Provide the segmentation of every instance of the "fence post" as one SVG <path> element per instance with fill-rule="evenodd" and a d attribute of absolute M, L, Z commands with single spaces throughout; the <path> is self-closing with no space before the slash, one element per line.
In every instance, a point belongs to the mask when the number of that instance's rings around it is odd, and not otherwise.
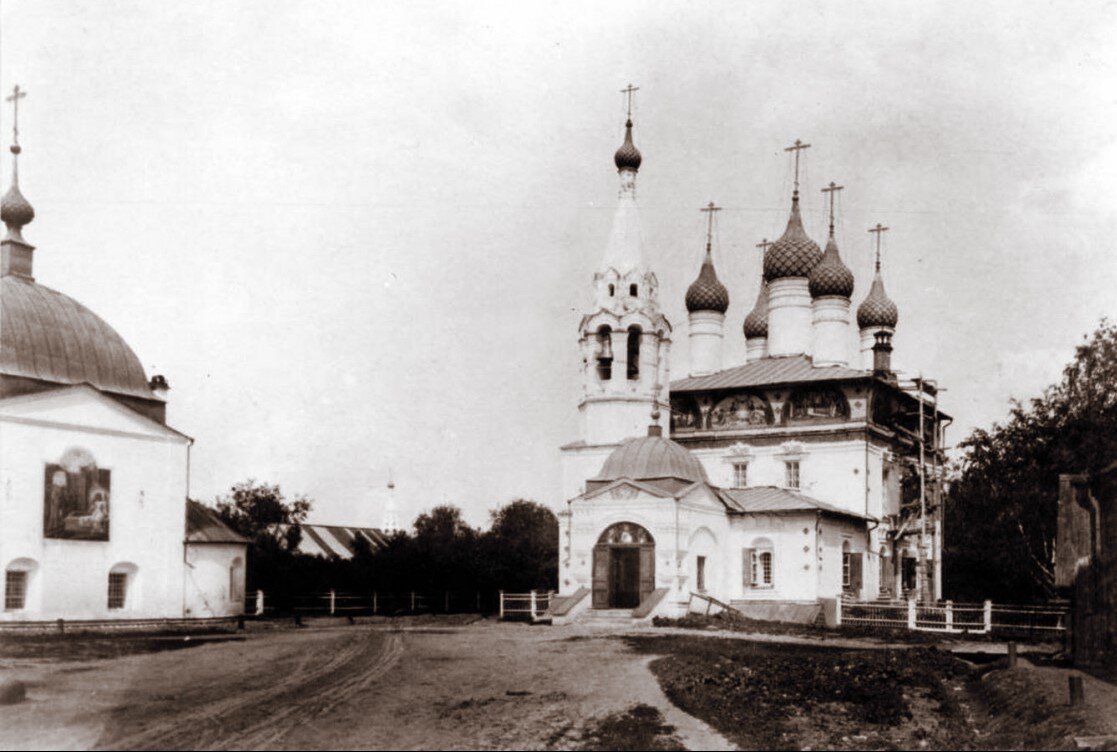
<path fill-rule="evenodd" d="M 533 620 L 536 616 L 536 591 L 533 589 L 530 594 L 530 607 L 531 617 Z"/>
<path fill-rule="evenodd" d="M 256 592 L 255 601 L 255 616 L 261 616 L 264 614 L 265 600 L 264 592 L 258 589 Z"/>
<path fill-rule="evenodd" d="M 987 634 L 991 633 L 992 627 L 992 602 L 989 600 L 985 600 L 983 606 L 983 622 L 984 632 Z"/>
<path fill-rule="evenodd" d="M 952 600 L 947 600 L 945 603 L 945 626 L 948 633 L 953 631 L 953 604 Z"/>
<path fill-rule="evenodd" d="M 378 595 L 376 591 L 374 591 L 372 600 L 372 604 L 373 614 L 376 615 L 378 608 Z"/>
<path fill-rule="evenodd" d="M 907 602 L 907 626 L 909 630 L 916 630 L 917 626 L 917 620 L 916 601 L 910 597 Z"/>
<path fill-rule="evenodd" d="M 1017 644 L 1013 641 L 1007 642 L 1007 662 L 1008 668 L 1015 668 L 1017 665 Z"/>
<path fill-rule="evenodd" d="M 842 623 L 842 616 L 843 606 L 842 599 L 840 596 L 835 599 L 835 622 L 836 626 L 840 627 Z"/>
<path fill-rule="evenodd" d="M 332 588 L 329 592 L 329 611 L 330 615 L 334 615 L 336 610 L 336 592 Z"/>
<path fill-rule="evenodd" d="M 410 609 L 413 614 L 415 611 L 415 603 L 416 599 L 414 590 L 410 592 Z"/>
<path fill-rule="evenodd" d="M 504 591 L 499 589 L 499 618 L 502 619 L 504 618 Z"/>

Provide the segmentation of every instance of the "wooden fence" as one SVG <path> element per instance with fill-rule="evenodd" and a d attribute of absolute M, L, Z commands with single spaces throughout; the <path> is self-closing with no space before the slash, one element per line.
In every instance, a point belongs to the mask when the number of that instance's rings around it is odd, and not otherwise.
<path fill-rule="evenodd" d="M 501 619 L 515 620 L 517 619 L 535 621 L 539 620 L 548 609 L 554 595 L 554 591 L 537 591 L 533 590 L 528 593 L 507 593 L 503 591 L 499 592 L 500 602 L 499 615 Z"/>
<path fill-rule="evenodd" d="M 836 610 L 836 624 L 952 634 L 978 634 L 1037 639 L 1048 639 L 1062 636 L 1066 631 L 1069 615 L 1068 609 L 1054 606 L 1042 607 L 998 605 L 988 601 L 978 604 L 956 603 L 949 601 L 927 605 L 914 601 L 860 602 L 839 598 Z"/>
<path fill-rule="evenodd" d="M 272 595 L 260 590 L 245 597 L 245 614 L 260 617 L 280 615 L 338 616 L 397 615 L 428 613 L 481 613 L 495 605 L 492 596 L 485 597 L 481 591 L 458 592 L 446 591 L 431 593 L 414 592 L 398 593 L 352 593 L 331 590 L 314 593 Z"/>

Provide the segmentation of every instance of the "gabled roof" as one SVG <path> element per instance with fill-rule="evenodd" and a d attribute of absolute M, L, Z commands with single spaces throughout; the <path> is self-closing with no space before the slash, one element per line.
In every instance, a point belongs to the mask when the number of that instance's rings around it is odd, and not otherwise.
<path fill-rule="evenodd" d="M 828 503 L 817 500 L 793 490 L 771 486 L 758 486 L 738 489 L 720 489 L 721 493 L 727 498 L 730 509 L 739 513 L 772 513 L 806 511 L 820 511 L 865 520 L 873 520 L 874 518 L 844 509 Z"/>
<path fill-rule="evenodd" d="M 132 430 L 138 427 L 159 434 L 181 440 L 188 443 L 193 443 L 193 438 L 122 403 L 89 383 L 59 386 L 9 397 L 0 398 L 0 413 L 6 412 L 16 413 L 21 406 L 48 405 L 54 400 L 63 400 L 70 397 L 83 396 L 94 400 L 108 410 L 110 415 L 114 413 L 133 423 Z M 34 416 L 38 420 L 49 422 L 52 418 L 40 411 Z"/>
<path fill-rule="evenodd" d="M 244 544 L 249 543 L 247 539 L 237 533 L 219 518 L 215 511 L 198 502 L 191 500 L 187 500 L 186 509 L 186 543 L 213 543 Z"/>
<path fill-rule="evenodd" d="M 656 480 L 645 482 L 627 478 L 623 478 L 611 482 L 607 482 L 595 488 L 588 489 L 580 498 L 589 499 L 602 495 L 611 490 L 619 487 L 628 486 L 641 490 L 653 496 L 664 498 L 674 498 L 676 495 L 675 491 L 663 487 L 662 481 Z M 695 484 L 691 483 L 683 486 L 687 488 Z"/>
<path fill-rule="evenodd" d="M 362 540 L 372 549 L 383 547 L 387 542 L 387 536 L 377 528 L 302 524 L 297 526 L 301 532 L 299 544 L 297 549 L 299 553 L 322 556 L 328 558 L 349 560 L 355 555 L 358 539 Z"/>
<path fill-rule="evenodd" d="M 814 366 L 811 359 L 804 355 L 765 358 L 705 376 L 691 377 L 671 382 L 670 392 L 704 391 L 821 381 L 861 379 L 871 378 L 871 372 L 840 366 Z"/>

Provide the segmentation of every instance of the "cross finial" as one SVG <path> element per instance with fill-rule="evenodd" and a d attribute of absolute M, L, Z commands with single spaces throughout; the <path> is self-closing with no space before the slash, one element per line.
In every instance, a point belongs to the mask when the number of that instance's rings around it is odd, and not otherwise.
<path fill-rule="evenodd" d="M 800 151 L 808 148 L 812 145 L 803 143 L 798 138 L 793 145 L 784 149 L 785 152 L 794 152 L 795 160 L 795 174 L 794 189 L 797 194 L 799 187 L 799 177 Z"/>
<path fill-rule="evenodd" d="M 834 205 L 835 193 L 844 189 L 844 186 L 840 186 L 831 181 L 827 187 L 820 190 L 823 192 L 829 194 L 829 233 L 832 238 L 834 234 Z"/>
<path fill-rule="evenodd" d="M 773 241 L 768 241 L 765 237 L 760 243 L 756 244 L 755 247 L 759 248 L 762 252 L 766 250 L 769 246 L 773 245 Z"/>
<path fill-rule="evenodd" d="M 712 200 L 708 205 L 700 210 L 702 212 L 708 215 L 707 240 L 706 249 L 709 254 L 711 250 L 713 218 L 716 212 L 721 211 L 721 207 L 717 207 Z"/>
<path fill-rule="evenodd" d="M 640 88 L 635 86 L 630 83 L 627 87 L 621 90 L 621 93 L 625 93 L 627 96 L 627 118 L 631 120 L 633 97 L 634 92 L 638 91 Z"/>
<path fill-rule="evenodd" d="M 875 270 L 879 272 L 880 270 L 880 262 L 881 240 L 883 232 L 887 231 L 891 228 L 882 225 L 878 222 L 874 228 L 870 228 L 868 232 L 876 234 L 876 253 Z"/>
<path fill-rule="evenodd" d="M 21 89 L 18 84 L 14 86 L 12 94 L 7 97 L 6 100 L 13 103 L 13 140 L 12 151 L 17 154 L 19 153 L 18 134 L 18 111 L 19 99 L 27 97 L 27 92 Z"/>

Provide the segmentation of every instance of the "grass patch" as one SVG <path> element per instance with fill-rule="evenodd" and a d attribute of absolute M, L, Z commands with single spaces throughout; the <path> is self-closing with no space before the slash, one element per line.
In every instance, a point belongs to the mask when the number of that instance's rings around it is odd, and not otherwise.
<path fill-rule="evenodd" d="M 9 658 L 63 661 L 103 660 L 135 654 L 185 649 L 220 641 L 239 641 L 245 638 L 222 631 L 208 631 L 186 634 L 117 632 L 113 633 L 6 635 L 0 637 L 0 659 Z"/>

